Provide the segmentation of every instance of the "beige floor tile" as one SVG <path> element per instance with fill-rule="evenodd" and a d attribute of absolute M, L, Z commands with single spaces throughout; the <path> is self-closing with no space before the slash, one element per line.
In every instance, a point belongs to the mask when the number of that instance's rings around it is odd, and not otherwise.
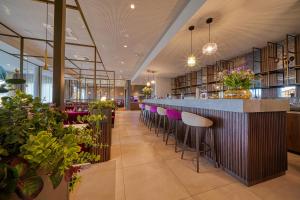
<path fill-rule="evenodd" d="M 109 170 L 102 170 L 102 165 L 97 165 L 85 170 L 81 172 L 81 181 L 75 195 L 73 196 L 73 200 L 100 200 L 98 199 L 114 200 L 116 196 L 117 183 L 117 179 L 121 178 L 116 176 L 118 175 L 115 169 Z"/>
<path fill-rule="evenodd" d="M 261 199 L 250 191 L 248 190 L 247 186 L 243 186 L 242 184 L 238 183 L 234 184 L 232 184 L 222 187 L 217 188 L 201 194 L 194 196 L 193 197 L 194 200 L 261 200 Z"/>
<path fill-rule="evenodd" d="M 143 165 L 135 166 L 124 169 L 124 178 L 126 198 L 128 200 L 172 200 L 183 199 L 189 197 L 187 192 L 184 187 L 180 184 L 175 176 L 160 162 L 148 164 Z"/>
<path fill-rule="evenodd" d="M 282 176 L 250 187 L 250 190 L 258 196 L 265 200 L 284 200 L 282 199 L 289 200 L 299 200 L 300 198 L 300 177 L 298 176 L 291 175 L 287 174 L 287 175 Z"/>
<path fill-rule="evenodd" d="M 155 150 L 160 157 L 165 160 L 170 159 L 172 159 L 180 157 L 180 154 L 175 152 L 174 145 L 166 145 L 165 142 L 162 141 L 162 137 L 159 137 L 159 141 L 155 142 L 153 145 Z M 172 138 L 170 138 L 170 143 L 172 144 L 174 143 L 174 139 Z"/>
<path fill-rule="evenodd" d="M 150 144 L 141 144 L 139 145 L 122 145 L 121 149 L 122 153 L 122 159 L 123 167 L 127 167 L 137 165 L 143 164 L 147 163 L 161 160 L 161 158 L 155 151 L 152 145 Z"/>
<path fill-rule="evenodd" d="M 116 168 L 120 168 L 124 167 L 122 165 L 122 159 L 121 146 L 119 145 L 113 145 L 111 148 L 111 160 L 109 161 L 115 161 L 115 164 Z"/>
<path fill-rule="evenodd" d="M 151 144 L 155 142 L 156 140 L 156 138 L 151 135 L 147 134 L 148 135 L 139 135 L 123 137 L 120 139 L 122 147 L 124 145 L 132 145 L 147 144 Z"/>
<path fill-rule="evenodd" d="M 233 183 L 237 182 L 236 181 L 235 179 L 228 175 L 223 171 L 219 169 L 218 171 L 214 170 L 209 172 L 197 173 L 191 166 L 189 167 L 179 160 L 175 159 L 176 160 L 168 160 L 165 162 L 169 165 L 168 166 L 184 185 L 187 189 L 189 191 L 190 195 L 193 195 L 205 192 L 214 189 L 218 187 L 227 185 Z M 173 165 L 172 162 L 176 162 Z M 205 168 L 205 166 L 201 168 Z"/>

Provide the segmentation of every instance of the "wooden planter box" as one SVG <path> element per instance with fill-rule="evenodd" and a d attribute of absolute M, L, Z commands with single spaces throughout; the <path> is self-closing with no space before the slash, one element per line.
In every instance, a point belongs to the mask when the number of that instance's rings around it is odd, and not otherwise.
<path fill-rule="evenodd" d="M 41 176 L 44 182 L 44 186 L 42 191 L 41 192 L 35 199 L 36 200 L 68 200 L 69 198 L 68 183 L 63 179 L 59 186 L 55 189 L 53 189 L 52 184 L 48 176 L 44 175 L 42 176 Z M 20 200 L 20 198 L 15 194 L 14 193 L 11 199 L 12 200 Z"/>
<path fill-rule="evenodd" d="M 99 110 L 101 109 L 96 109 L 92 111 L 91 114 L 98 114 L 103 113 L 106 117 L 106 119 L 102 121 L 100 130 L 99 137 L 98 136 L 97 144 L 101 144 L 105 145 L 104 147 L 100 148 L 94 148 L 93 147 L 92 152 L 98 155 L 100 155 L 100 162 L 102 162 L 110 160 L 111 149 L 112 121 L 112 109 L 107 109 Z"/>

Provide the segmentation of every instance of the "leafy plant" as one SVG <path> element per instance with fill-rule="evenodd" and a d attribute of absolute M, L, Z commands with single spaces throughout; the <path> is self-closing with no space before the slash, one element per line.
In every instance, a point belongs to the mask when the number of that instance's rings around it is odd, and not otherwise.
<path fill-rule="evenodd" d="M 250 89 L 252 82 L 254 79 L 254 73 L 249 69 L 244 68 L 246 67 L 240 67 L 238 68 L 230 71 L 226 70 L 224 71 L 219 74 L 220 78 L 223 82 L 225 86 L 226 86 L 230 89 Z"/>
<path fill-rule="evenodd" d="M 149 87 L 145 86 L 142 90 L 143 94 L 146 96 L 150 96 L 152 92 L 153 91 L 151 87 Z"/>
<path fill-rule="evenodd" d="M 74 164 L 98 161 L 100 158 L 96 155 L 81 151 L 81 145 L 88 146 L 96 146 L 95 138 L 92 130 L 86 129 L 79 129 L 72 127 L 64 127 L 63 122 L 65 118 L 64 114 L 46 104 L 43 104 L 39 98 L 34 98 L 19 91 L 16 91 L 16 95 L 13 97 L 2 98 L 2 106 L 0 110 L 0 193 L 7 194 L 11 193 L 15 191 L 21 199 L 33 199 L 40 193 L 43 187 L 43 181 L 39 175 L 43 174 L 48 175 L 54 188 L 58 186 L 62 180 L 64 175 L 71 169 Z M 7 177 L 13 177 L 8 179 Z"/>
<path fill-rule="evenodd" d="M 107 108 L 111 109 L 115 109 L 116 107 L 116 105 L 114 101 L 112 100 L 107 100 L 103 101 L 96 101 L 89 103 L 89 111 L 91 111 L 95 109 L 107 109 Z"/>

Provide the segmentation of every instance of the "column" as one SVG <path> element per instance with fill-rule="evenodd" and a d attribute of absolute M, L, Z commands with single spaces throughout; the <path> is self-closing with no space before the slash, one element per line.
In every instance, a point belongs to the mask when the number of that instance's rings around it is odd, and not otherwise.
<path fill-rule="evenodd" d="M 126 110 L 130 110 L 131 109 L 130 106 L 131 88 L 131 80 L 126 80 L 125 87 L 125 108 Z"/>
<path fill-rule="evenodd" d="M 54 1 L 54 37 L 53 60 L 53 102 L 60 110 L 64 110 L 64 78 L 65 56 L 65 39 L 66 17 L 66 0 L 62 0 L 58 1 Z"/>

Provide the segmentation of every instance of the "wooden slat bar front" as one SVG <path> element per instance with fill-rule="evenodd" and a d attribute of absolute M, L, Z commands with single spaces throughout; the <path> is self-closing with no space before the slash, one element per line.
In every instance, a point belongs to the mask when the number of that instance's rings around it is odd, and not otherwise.
<path fill-rule="evenodd" d="M 220 165 L 223 169 L 246 185 L 250 186 L 269 179 L 283 175 L 287 169 L 287 157 L 286 134 L 286 111 L 250 112 L 237 112 L 200 108 L 196 108 L 184 106 L 160 104 L 158 99 L 155 103 L 148 101 L 148 104 L 155 104 L 162 107 L 169 108 L 174 108 L 180 110 L 194 113 L 210 119 L 214 122 L 213 130 L 216 138 L 216 147 L 217 159 Z M 184 124 L 179 129 L 179 137 L 181 141 L 183 140 L 184 130 Z M 190 146 L 195 147 L 195 141 L 189 141 Z M 206 153 L 208 158 L 212 158 L 210 153 Z M 195 129 L 192 129 L 192 134 L 195 134 Z"/>

